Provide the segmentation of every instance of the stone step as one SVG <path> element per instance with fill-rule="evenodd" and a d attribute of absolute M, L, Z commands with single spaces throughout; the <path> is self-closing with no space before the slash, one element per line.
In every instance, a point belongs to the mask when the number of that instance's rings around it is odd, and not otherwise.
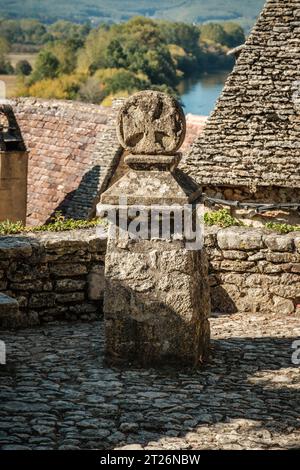
<path fill-rule="evenodd" d="M 0 327 L 13 327 L 18 325 L 20 321 L 19 305 L 17 300 L 2 293 L 0 293 Z"/>

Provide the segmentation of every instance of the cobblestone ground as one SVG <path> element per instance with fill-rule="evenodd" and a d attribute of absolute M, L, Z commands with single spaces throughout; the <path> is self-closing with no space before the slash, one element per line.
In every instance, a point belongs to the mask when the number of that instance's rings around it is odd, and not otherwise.
<path fill-rule="evenodd" d="M 232 315 L 212 319 L 212 360 L 200 371 L 141 370 L 137 369 L 123 370 L 108 368 L 103 365 L 103 326 L 101 322 L 86 324 L 61 324 L 14 333 L 4 332 L 0 336 L 8 344 L 8 364 L 0 367 L 0 440 L 2 449 L 104 449 L 121 448 L 172 449 L 287 449 L 300 448 L 300 369 L 291 363 L 292 342 L 300 337 L 299 317 L 254 316 Z"/>

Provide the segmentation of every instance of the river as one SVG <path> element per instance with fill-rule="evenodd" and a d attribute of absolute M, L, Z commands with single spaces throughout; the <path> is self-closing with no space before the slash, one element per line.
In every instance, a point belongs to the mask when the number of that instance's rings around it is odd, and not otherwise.
<path fill-rule="evenodd" d="M 191 113 L 191 114 L 207 116 L 211 113 L 220 94 L 223 88 L 227 77 L 230 72 L 229 71 L 215 72 L 184 80 L 179 85 L 178 89 L 184 108 L 185 114 Z"/>

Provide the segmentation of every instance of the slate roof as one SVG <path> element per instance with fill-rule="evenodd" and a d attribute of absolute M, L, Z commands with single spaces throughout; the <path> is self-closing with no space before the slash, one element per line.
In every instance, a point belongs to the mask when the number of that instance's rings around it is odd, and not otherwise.
<path fill-rule="evenodd" d="M 300 188 L 300 11 L 300 0 L 268 0 L 236 63 L 235 67 L 227 81 L 215 108 L 206 125 L 205 132 L 197 139 L 185 161 L 180 167 L 187 171 L 198 183 L 207 185 L 258 186 L 274 186 L 296 188 Z"/>

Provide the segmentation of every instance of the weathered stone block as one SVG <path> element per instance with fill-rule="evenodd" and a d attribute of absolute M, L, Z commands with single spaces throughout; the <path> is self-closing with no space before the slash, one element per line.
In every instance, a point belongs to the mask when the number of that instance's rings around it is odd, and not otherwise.
<path fill-rule="evenodd" d="M 106 331 L 106 356 L 113 362 L 138 362 L 144 365 L 168 362 L 193 365 L 199 364 L 207 355 L 209 340 L 209 328 L 208 317 L 210 309 L 209 291 L 207 281 L 207 263 L 203 252 L 189 251 L 185 249 L 183 242 L 166 242 L 151 240 L 130 241 L 120 249 L 117 240 L 110 240 L 106 260 L 106 291 L 104 307 Z"/>
<path fill-rule="evenodd" d="M 92 257 L 91 253 L 82 251 L 76 251 L 73 253 L 47 253 L 44 257 L 44 262 L 49 263 L 57 263 L 55 264 L 64 263 L 79 263 L 88 262 L 90 261 Z"/>
<path fill-rule="evenodd" d="M 224 250 L 222 253 L 224 258 L 230 260 L 247 260 L 248 256 L 247 252 L 234 250 Z"/>
<path fill-rule="evenodd" d="M 299 263 L 300 261 L 300 255 L 296 253 L 286 253 L 288 252 L 283 253 L 279 253 L 271 252 L 272 253 L 267 253 L 266 258 L 266 260 L 271 262 L 274 263 Z"/>
<path fill-rule="evenodd" d="M 19 283 L 28 282 L 35 282 L 41 279 L 47 279 L 49 276 L 48 266 L 44 264 L 40 264 L 36 266 L 33 266 L 29 263 L 12 263 L 9 268 L 7 274 L 8 279 L 13 282 Z"/>
<path fill-rule="evenodd" d="M 286 236 L 273 234 L 264 237 L 264 241 L 266 245 L 271 251 L 280 252 L 286 252 L 293 251 L 293 237 L 289 235 L 284 235 Z"/>
<path fill-rule="evenodd" d="M 270 263 L 266 261 L 261 261 L 259 262 L 258 263 L 258 270 L 263 273 L 270 274 L 274 274 L 281 273 L 290 272 L 292 268 L 292 265 L 288 263 L 280 263 L 276 264 Z"/>
<path fill-rule="evenodd" d="M 33 294 L 30 299 L 29 304 L 30 308 L 37 308 L 50 307 L 55 305 L 55 302 L 56 298 L 55 293 L 40 293 L 38 294 Z"/>
<path fill-rule="evenodd" d="M 240 260 L 223 260 L 220 265 L 220 269 L 225 271 L 242 272 L 242 273 L 247 272 L 252 272 L 256 271 L 256 264 L 253 262 L 246 261 Z"/>
<path fill-rule="evenodd" d="M 65 304 L 66 303 L 73 303 L 80 302 L 84 301 L 85 297 L 85 294 L 82 292 L 70 292 L 68 293 L 56 294 L 56 301 L 59 303 Z"/>
<path fill-rule="evenodd" d="M 5 328 L 13 326 L 22 326 L 22 318 L 19 311 L 19 305 L 16 299 L 10 297 L 10 296 L 0 293 L 0 326 Z"/>
<path fill-rule="evenodd" d="M 90 300 L 98 300 L 103 299 L 104 293 L 105 285 L 104 266 L 95 266 L 91 271 L 88 276 L 88 296 Z"/>
<path fill-rule="evenodd" d="M 0 293 L 0 317 L 12 314 L 16 314 L 18 311 L 19 306 L 17 301 L 15 299 L 8 296 L 2 293 Z"/>
<path fill-rule="evenodd" d="M 283 286 L 278 285 L 274 285 L 269 287 L 269 291 L 273 294 L 286 299 L 293 299 L 300 298 L 300 281 L 298 284 L 288 285 L 290 286 L 282 285 Z"/>
<path fill-rule="evenodd" d="M 70 279 L 62 279 L 56 281 L 56 292 L 69 292 L 80 291 L 84 290 L 86 286 L 86 281 L 84 280 Z"/>
<path fill-rule="evenodd" d="M 44 282 L 36 280 L 37 281 L 31 282 L 11 282 L 10 284 L 10 288 L 14 291 L 26 291 L 28 292 L 51 291 L 53 286 L 51 282 L 50 281 L 46 281 Z"/>
<path fill-rule="evenodd" d="M 295 310 L 295 306 L 292 300 L 287 299 L 277 296 L 276 295 L 273 299 L 274 305 L 274 309 L 279 313 L 283 315 L 287 315 L 292 314 Z"/>
<path fill-rule="evenodd" d="M 88 303 L 86 302 L 81 304 L 70 306 L 69 310 L 75 314 L 77 315 L 94 313 L 98 313 L 98 314 L 102 313 L 102 309 L 101 311 L 100 306 L 95 303 Z"/>
<path fill-rule="evenodd" d="M 217 239 L 219 247 L 223 250 L 254 250 L 263 248 L 263 244 L 262 235 L 261 231 L 257 230 L 251 230 L 239 227 L 233 227 L 222 230 L 220 230 L 217 235 Z"/>
<path fill-rule="evenodd" d="M 84 264 L 78 264 L 67 263 L 63 264 L 52 264 L 50 267 L 50 272 L 54 274 L 59 277 L 70 276 L 70 277 L 83 275 L 88 273 L 87 272 L 87 266 Z"/>
<path fill-rule="evenodd" d="M 32 247 L 29 240 L 24 237 L 24 239 L 19 238 L 17 240 L 13 237 L 0 237 L 0 259 L 11 259 L 21 257 L 27 257 L 31 256 L 32 252 Z"/>
<path fill-rule="evenodd" d="M 296 263 L 292 265 L 292 267 L 291 271 L 294 273 L 299 273 L 300 275 L 300 263 Z M 299 282 L 300 284 L 300 280 L 299 278 Z"/>

